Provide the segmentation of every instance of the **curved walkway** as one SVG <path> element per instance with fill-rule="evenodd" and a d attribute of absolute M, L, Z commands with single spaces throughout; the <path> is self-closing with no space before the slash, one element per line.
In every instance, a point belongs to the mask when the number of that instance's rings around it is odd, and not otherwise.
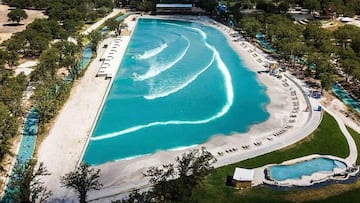
<path fill-rule="evenodd" d="M 123 9 L 116 9 L 114 8 L 112 12 L 108 15 L 95 23 L 91 25 L 91 26 L 81 33 L 81 34 L 86 35 L 87 35 L 93 31 L 94 30 L 101 26 L 101 25 L 105 23 L 106 20 L 115 16 L 121 12 L 125 12 L 125 10 Z"/>
<path fill-rule="evenodd" d="M 357 149 L 356 143 L 355 142 L 351 135 L 348 131 L 343 121 L 334 113 L 325 107 L 322 108 L 328 113 L 335 119 L 338 124 L 340 129 L 347 140 L 350 152 L 349 151 L 349 156 L 344 159 L 346 160 L 353 164 L 356 164 L 358 154 Z"/>
<path fill-rule="evenodd" d="M 312 110 L 319 105 L 319 101 L 312 98 L 308 98 L 305 91 L 301 87 L 301 81 L 291 76 L 286 75 L 286 77 L 290 79 L 297 87 L 299 89 L 300 89 L 311 112 L 309 116 L 305 125 L 299 130 L 291 133 L 291 135 L 283 135 L 280 141 L 275 142 L 259 147 L 254 150 L 250 150 L 242 153 L 238 156 L 234 156 L 234 158 L 228 159 L 224 162 L 220 159 L 215 165 L 215 167 L 223 166 L 228 164 L 237 162 L 258 156 L 280 149 L 286 147 L 295 143 L 303 139 L 312 133 L 319 125 L 322 119 L 322 112 Z"/>

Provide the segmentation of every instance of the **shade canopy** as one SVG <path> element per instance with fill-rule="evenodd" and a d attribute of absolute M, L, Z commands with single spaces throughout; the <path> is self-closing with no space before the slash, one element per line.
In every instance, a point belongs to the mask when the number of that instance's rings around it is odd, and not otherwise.
<path fill-rule="evenodd" d="M 156 4 L 156 7 L 159 8 L 192 8 L 192 4 Z"/>
<path fill-rule="evenodd" d="M 254 170 L 250 169 L 239 168 L 235 168 L 235 173 L 234 171 L 233 179 L 239 181 L 252 181 L 254 177 Z"/>
<path fill-rule="evenodd" d="M 352 20 L 352 19 L 348 17 L 345 17 L 341 18 L 341 21 L 344 22 L 351 22 Z"/>

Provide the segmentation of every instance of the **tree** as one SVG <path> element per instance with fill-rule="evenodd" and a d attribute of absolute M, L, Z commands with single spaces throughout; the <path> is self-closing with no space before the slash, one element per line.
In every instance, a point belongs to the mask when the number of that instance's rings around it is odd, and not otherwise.
<path fill-rule="evenodd" d="M 52 192 L 48 190 L 44 187 L 43 182 L 39 180 L 39 177 L 44 176 L 50 175 L 50 174 L 41 162 L 37 167 L 35 161 L 30 160 L 23 163 L 19 161 L 16 163 L 10 176 L 8 187 L 10 189 L 9 194 L 9 198 L 14 202 L 24 203 L 39 202 L 45 202 L 52 194 Z"/>
<path fill-rule="evenodd" d="M 136 189 L 132 191 L 126 199 L 120 200 L 112 201 L 112 203 L 136 203 L 134 202 L 141 203 L 145 203 L 154 202 L 153 199 L 153 195 L 152 197 L 151 191 L 147 192 L 138 193 L 140 192 L 138 191 L 140 190 Z"/>
<path fill-rule="evenodd" d="M 345 74 L 345 81 L 348 82 L 349 80 L 349 76 L 353 74 L 353 73 L 360 65 L 359 61 L 351 58 L 347 58 L 343 60 L 342 59 L 341 64 L 342 68 Z"/>
<path fill-rule="evenodd" d="M 20 21 L 28 18 L 28 16 L 26 12 L 24 11 L 26 10 L 20 9 L 16 9 L 11 11 L 10 11 L 7 16 L 8 16 L 8 21 L 16 22 L 18 25 Z"/>
<path fill-rule="evenodd" d="M 3 69 L 6 62 L 7 61 L 8 53 L 7 51 L 0 49 L 0 69 Z"/>
<path fill-rule="evenodd" d="M 216 7 L 218 4 L 217 0 L 199 0 L 198 3 L 199 7 L 203 8 L 204 9 L 208 12 L 213 12 L 216 8 Z"/>
<path fill-rule="evenodd" d="M 120 34 L 119 33 L 119 22 L 114 19 L 115 18 L 111 18 L 105 21 L 105 25 L 109 28 L 110 31 L 115 31 L 116 35 Z"/>
<path fill-rule="evenodd" d="M 201 148 L 201 150 L 195 149 L 188 153 L 184 153 L 181 157 L 176 157 L 176 165 L 170 164 L 164 165 L 161 168 L 157 167 L 153 167 L 148 170 L 144 175 L 150 177 L 150 183 L 154 185 L 152 190 L 149 194 L 157 200 L 164 202 L 187 202 L 191 201 L 191 196 L 194 188 L 198 186 L 201 182 L 213 169 L 212 165 L 216 160 L 211 153 L 205 150 L 205 148 Z M 143 195 L 145 197 L 149 196 Z"/>
<path fill-rule="evenodd" d="M 310 46 L 314 46 L 314 47 L 318 48 L 324 45 L 325 44 L 331 44 L 330 41 L 330 33 L 327 31 L 321 28 L 320 27 L 319 25 L 314 23 L 311 23 L 307 25 L 303 32 L 306 44 Z"/>
<path fill-rule="evenodd" d="M 40 80 L 55 79 L 58 67 L 59 61 L 60 63 L 59 58 L 61 55 L 58 50 L 54 48 L 51 48 L 46 50 L 40 55 L 40 59 L 38 64 L 36 67 L 36 72 L 31 74 L 33 80 L 37 81 Z"/>
<path fill-rule="evenodd" d="M 95 170 L 94 168 L 90 168 L 90 165 L 89 165 L 85 163 L 81 163 L 75 170 L 66 174 L 62 177 L 61 178 L 61 182 L 62 186 L 73 190 L 78 194 L 78 196 L 80 203 L 86 203 L 87 195 L 88 192 L 92 190 L 99 190 L 102 186 L 102 185 L 99 181 L 100 174 L 100 170 Z"/>
<path fill-rule="evenodd" d="M 77 46 L 75 43 L 63 40 L 63 41 L 58 42 L 53 45 L 53 48 L 57 50 L 55 52 L 59 53 L 59 60 L 58 64 L 60 67 L 64 67 L 68 69 L 69 70 L 78 65 L 79 65 L 80 57 L 80 46 Z"/>
<path fill-rule="evenodd" d="M 39 131 L 43 131 L 44 124 L 48 123 L 52 119 L 56 116 L 59 110 L 68 97 L 69 95 L 71 84 L 66 83 L 61 79 L 53 79 L 51 78 L 47 79 L 43 78 L 42 80 L 39 80 L 35 89 L 33 96 L 31 97 L 35 104 L 35 108 L 38 113 L 39 117 Z M 32 72 L 36 74 L 34 75 L 39 75 L 40 73 L 38 69 Z"/>
<path fill-rule="evenodd" d="M 312 11 L 316 11 L 320 10 L 320 2 L 317 0 L 304 0 L 303 5 L 303 7 L 309 9 L 312 13 Z"/>
<path fill-rule="evenodd" d="M 308 52 L 308 48 L 304 43 L 294 41 L 296 42 L 282 43 L 281 50 L 284 51 L 285 58 L 286 56 L 290 56 L 290 60 L 291 58 L 293 68 L 295 68 L 295 65 L 296 59 L 300 59 Z"/>
<path fill-rule="evenodd" d="M 278 11 L 279 9 L 280 13 L 284 14 L 288 11 L 289 7 L 290 7 L 288 2 L 281 1 L 278 6 Z"/>
<path fill-rule="evenodd" d="M 359 57 L 360 55 L 360 34 L 356 34 L 358 35 L 354 36 L 354 39 L 352 40 L 351 47 L 354 51 L 358 53 Z"/>
<path fill-rule="evenodd" d="M 39 32 L 35 30 L 31 29 L 27 29 L 25 30 L 19 34 L 22 42 L 20 42 L 24 45 L 23 48 L 23 54 L 27 56 L 39 56 L 44 50 L 48 48 L 49 41 L 51 40 L 51 36 L 45 33 Z"/>
<path fill-rule="evenodd" d="M 260 33 L 261 27 L 261 25 L 259 21 L 252 17 L 244 17 L 240 22 L 241 25 L 243 30 L 247 32 L 246 33 L 249 37 L 253 37 L 254 38 L 259 31 Z"/>
<path fill-rule="evenodd" d="M 97 47 L 102 38 L 102 36 L 99 32 L 95 31 L 93 31 L 89 34 L 88 38 L 89 36 L 90 41 L 89 45 L 91 49 L 95 54 L 96 56 L 97 52 Z"/>
<path fill-rule="evenodd" d="M 333 73 L 327 72 L 325 72 L 321 74 L 320 77 L 322 90 L 328 90 L 333 86 L 335 82 L 335 78 Z"/>
<path fill-rule="evenodd" d="M 11 144 L 9 141 L 9 137 L 10 137 L 8 133 L 9 129 L 8 130 L 9 120 L 12 121 L 10 118 L 12 117 L 9 114 L 9 110 L 6 105 L 4 105 L 1 101 L 0 103 L 0 145 L 0 160 L 2 160 L 6 154 L 9 154 L 11 149 Z"/>
<path fill-rule="evenodd" d="M 9 51 L 7 52 L 6 61 L 8 65 L 10 69 L 11 68 L 17 65 L 18 63 L 18 61 L 19 57 L 17 52 L 13 51 Z"/>
<path fill-rule="evenodd" d="M 328 1 L 324 1 L 323 6 L 324 6 L 328 9 L 333 10 L 331 11 L 336 12 L 337 15 L 342 14 L 344 14 L 345 7 L 344 2 L 343 0 L 326 0 Z"/>
<path fill-rule="evenodd" d="M 98 8 L 105 7 L 111 9 L 114 7 L 114 4 L 112 0 L 96 0 L 96 6 L 95 4 L 96 8 Z"/>

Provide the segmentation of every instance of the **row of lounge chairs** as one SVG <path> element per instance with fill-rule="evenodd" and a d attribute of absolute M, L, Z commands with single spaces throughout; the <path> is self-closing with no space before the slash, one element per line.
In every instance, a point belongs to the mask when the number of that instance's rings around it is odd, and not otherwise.
<path fill-rule="evenodd" d="M 282 135 L 283 133 L 287 131 L 287 128 L 284 128 L 279 131 L 273 134 L 275 137 L 278 136 Z"/>
<path fill-rule="evenodd" d="M 259 146 L 262 145 L 262 142 L 260 141 L 256 141 L 253 143 L 255 146 Z"/>
<path fill-rule="evenodd" d="M 107 47 L 107 51 L 106 49 L 100 61 L 102 61 L 102 63 L 96 75 L 96 77 L 105 76 L 106 78 L 110 77 L 111 79 L 112 75 L 112 72 L 114 60 L 117 60 L 115 56 L 115 54 L 116 54 L 121 42 L 121 38 L 119 37 L 115 39 L 115 40 L 111 45 L 110 47 Z"/>
<path fill-rule="evenodd" d="M 238 151 L 238 148 L 234 147 L 235 148 L 226 149 L 225 152 L 228 153 L 234 152 Z M 218 152 L 219 157 L 220 156 L 223 156 L 224 154 L 224 152 Z"/>
<path fill-rule="evenodd" d="M 243 150 L 244 149 L 246 149 L 250 148 L 250 145 L 242 145 Z"/>
<path fill-rule="evenodd" d="M 276 137 L 281 135 L 289 129 L 293 127 L 292 125 L 288 125 L 286 126 L 282 129 L 275 133 L 273 133 L 273 137 L 274 136 Z M 226 153 L 229 153 L 238 151 L 238 148 L 235 147 L 230 149 L 225 150 Z M 258 140 L 252 143 L 256 146 L 261 146 L 262 144 L 262 142 Z M 245 150 L 250 148 L 250 145 L 246 144 L 247 145 L 242 145 L 241 148 Z M 266 136 L 266 140 L 271 141 L 273 140 L 273 138 L 272 136 L 268 136 L 267 138 Z M 224 152 L 217 152 L 219 156 L 223 156 L 224 154 Z"/>

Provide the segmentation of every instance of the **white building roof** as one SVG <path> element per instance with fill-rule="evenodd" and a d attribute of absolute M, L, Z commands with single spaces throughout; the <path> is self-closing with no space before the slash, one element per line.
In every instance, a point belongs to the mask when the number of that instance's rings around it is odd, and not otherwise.
<path fill-rule="evenodd" d="M 156 4 L 156 8 L 192 8 L 192 4 Z"/>
<path fill-rule="evenodd" d="M 233 177 L 234 180 L 243 181 L 252 181 L 254 177 L 254 170 L 250 169 L 239 168 L 235 168 L 235 171 Z"/>
<path fill-rule="evenodd" d="M 341 20 L 343 22 L 350 22 L 353 20 L 351 18 L 347 17 L 342 17 Z"/>

